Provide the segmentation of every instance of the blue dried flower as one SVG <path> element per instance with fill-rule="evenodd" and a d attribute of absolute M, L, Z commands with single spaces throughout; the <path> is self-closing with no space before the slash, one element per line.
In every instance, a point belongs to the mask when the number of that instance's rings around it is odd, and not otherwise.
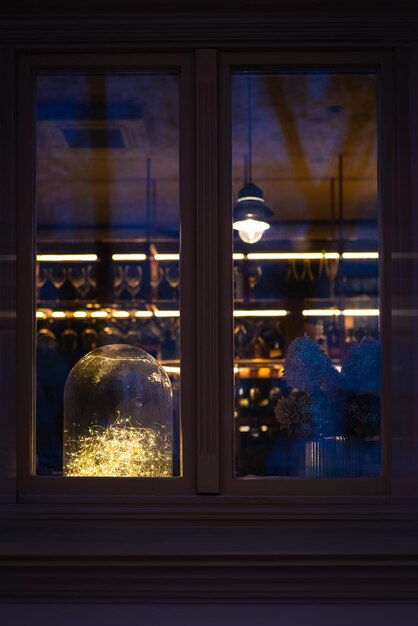
<path fill-rule="evenodd" d="M 381 368 L 380 351 L 380 346 L 378 341 L 370 337 L 365 337 L 362 341 L 350 348 L 345 357 L 342 366 L 342 372 L 346 386 L 351 391 L 369 390 L 368 391 L 378 392 L 380 388 L 380 372 Z"/>
<path fill-rule="evenodd" d="M 320 346 L 307 336 L 303 336 L 295 339 L 290 345 L 286 354 L 284 375 L 286 380 L 289 385 L 305 392 L 310 393 L 320 388 L 326 378 L 331 376 L 333 373 L 331 362 Z"/>
<path fill-rule="evenodd" d="M 294 391 L 287 397 L 280 397 L 275 408 L 275 415 L 280 428 L 287 431 L 291 435 L 306 438 L 310 437 L 312 433 L 312 428 L 311 423 L 312 419 L 311 410 L 312 409 L 309 397 L 307 394 L 301 391 Z"/>

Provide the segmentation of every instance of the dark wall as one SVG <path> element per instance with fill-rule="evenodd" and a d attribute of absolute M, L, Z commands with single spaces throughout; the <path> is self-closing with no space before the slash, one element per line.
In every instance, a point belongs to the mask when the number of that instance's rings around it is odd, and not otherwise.
<path fill-rule="evenodd" d="M 238 626 L 307 626 L 367 626 L 375 625 L 390 626 L 397 623 L 412 626 L 418 623 L 418 606 L 330 605 L 271 605 L 265 606 L 243 605 L 198 605 L 168 605 L 164 606 L 152 605 L 105 605 L 42 605 L 12 605 L 0 607 L 0 622 L 6 626 L 43 626 L 44 624 L 66 626 L 112 626 L 116 625 L 131 626 L 142 624 L 149 626 Z"/>

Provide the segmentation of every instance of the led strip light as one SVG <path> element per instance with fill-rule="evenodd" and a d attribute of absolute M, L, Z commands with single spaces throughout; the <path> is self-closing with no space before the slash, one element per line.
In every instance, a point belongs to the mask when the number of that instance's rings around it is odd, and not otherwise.
<path fill-rule="evenodd" d="M 288 310 L 275 310 L 271 309 L 263 310 L 238 310 L 233 310 L 233 316 L 236 317 L 283 317 L 288 314 Z"/>
<path fill-rule="evenodd" d="M 81 319 L 89 317 L 95 319 L 104 319 L 110 317 L 118 319 L 126 319 L 131 317 L 140 318 L 149 318 L 154 316 L 158 318 L 173 318 L 180 317 L 180 310 L 160 310 L 155 308 L 153 311 L 143 310 L 130 311 L 126 310 L 96 310 L 90 311 L 78 310 L 73 312 L 60 310 L 51 312 L 39 309 L 36 313 L 36 319 L 44 319 L 48 317 L 55 319 L 73 318 L 77 319 Z M 379 309 L 306 309 L 301 312 L 304 317 L 329 317 L 342 315 L 347 317 L 352 316 L 379 316 Z M 248 310 L 238 309 L 233 311 L 233 317 L 284 317 L 290 313 L 285 309 Z"/>
<path fill-rule="evenodd" d="M 360 260 L 379 259 L 379 252 L 345 252 L 341 255 L 337 252 L 267 252 L 265 253 L 234 253 L 233 260 L 309 260 L 332 259 Z M 39 254 L 36 258 L 38 262 L 97 262 L 99 257 L 95 254 Z M 116 253 L 112 254 L 112 261 L 146 261 L 148 256 L 144 253 Z M 179 253 L 156 253 L 151 257 L 158 261 L 179 261 L 180 257 Z"/>
<path fill-rule="evenodd" d="M 306 309 L 302 311 L 302 316 L 312 316 L 316 317 L 329 316 L 341 316 L 339 315 L 348 316 L 379 316 L 379 309 L 346 309 L 342 310 L 336 309 Z"/>
<path fill-rule="evenodd" d="M 95 262 L 99 259 L 96 254 L 41 254 L 36 256 L 36 260 L 39 262 Z"/>

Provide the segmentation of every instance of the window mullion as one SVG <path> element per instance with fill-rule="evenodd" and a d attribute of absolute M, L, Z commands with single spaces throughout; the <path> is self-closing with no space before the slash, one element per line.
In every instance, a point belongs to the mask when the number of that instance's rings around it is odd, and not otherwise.
<path fill-rule="evenodd" d="M 198 281 L 197 288 L 197 387 L 199 391 L 197 401 L 197 492 L 202 493 L 217 493 L 219 489 L 219 437 L 218 410 L 219 400 L 218 382 L 219 334 L 218 311 L 219 296 L 218 273 L 218 190 L 217 93 L 217 55 L 215 50 L 199 50 L 196 54 L 196 170 L 197 257 L 196 261 Z"/>

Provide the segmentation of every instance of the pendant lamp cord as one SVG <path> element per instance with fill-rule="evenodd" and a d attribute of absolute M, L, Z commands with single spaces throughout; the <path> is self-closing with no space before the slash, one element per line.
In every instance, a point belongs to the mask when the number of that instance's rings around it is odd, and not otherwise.
<path fill-rule="evenodd" d="M 251 183 L 252 181 L 252 80 L 251 76 L 248 76 L 247 86 L 248 106 L 248 178 L 248 182 Z"/>
<path fill-rule="evenodd" d="M 151 190 L 152 181 L 151 176 L 151 158 L 148 157 L 146 160 L 146 221 L 147 219 L 146 228 L 146 233 L 147 243 L 149 244 L 151 240 L 152 224 L 151 225 L 152 219 Z"/>
<path fill-rule="evenodd" d="M 338 154 L 338 168 L 339 190 L 338 212 L 339 224 L 339 230 L 338 234 L 339 242 L 339 251 L 341 255 L 343 251 L 344 231 L 344 209 L 343 204 L 344 194 L 343 185 L 344 181 L 343 158 L 343 154 Z"/>

